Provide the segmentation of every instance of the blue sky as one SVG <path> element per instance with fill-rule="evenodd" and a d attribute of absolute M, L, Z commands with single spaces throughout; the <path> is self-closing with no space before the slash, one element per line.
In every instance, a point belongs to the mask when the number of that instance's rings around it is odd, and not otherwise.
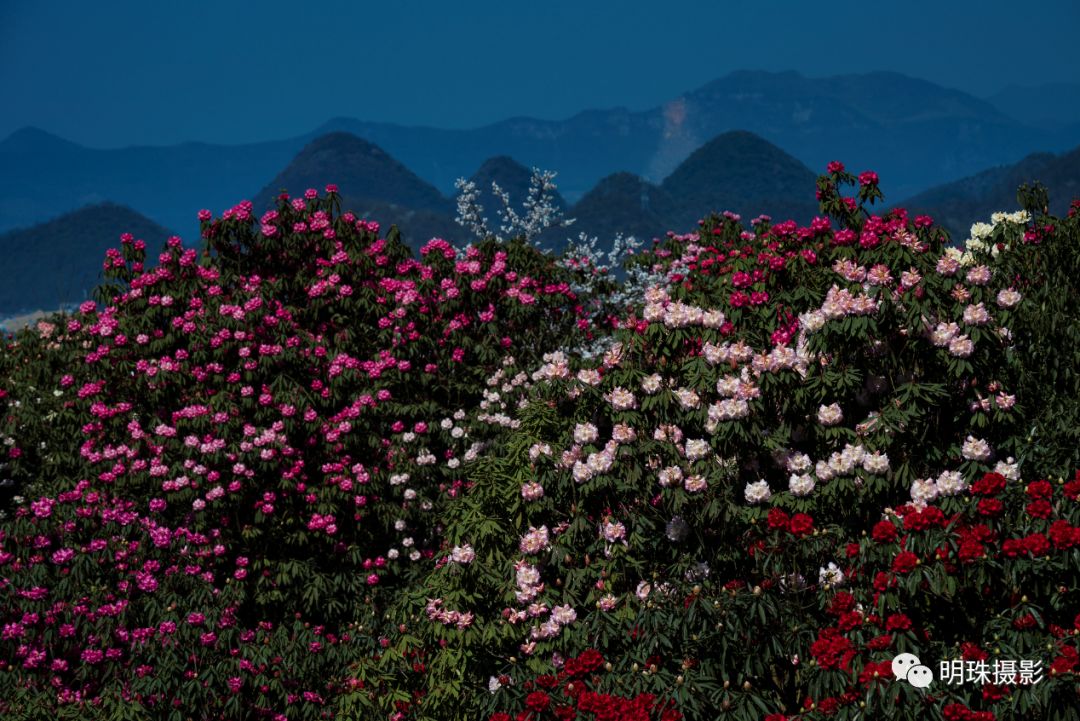
<path fill-rule="evenodd" d="M 477 126 L 512 116 L 563 118 L 589 107 L 649 108 L 736 69 L 795 70 L 812 77 L 877 70 L 897 71 L 984 96 L 1010 85 L 1080 81 L 1080 68 L 1069 37 L 1080 24 L 1080 2 L 1069 0 L 1039 2 L 926 0 L 821 3 L 773 0 L 662 1 L 521 0 L 387 0 L 383 2 L 189 2 L 181 3 L 0 0 L 0 137 L 29 124 L 94 147 L 199 141 L 237 143 L 299 135 L 336 116 L 453 128 Z"/>

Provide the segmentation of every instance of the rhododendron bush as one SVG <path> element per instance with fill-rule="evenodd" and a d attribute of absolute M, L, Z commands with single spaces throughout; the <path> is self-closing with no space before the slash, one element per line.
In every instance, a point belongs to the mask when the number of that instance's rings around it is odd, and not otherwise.
<path fill-rule="evenodd" d="M 823 215 L 804 225 L 723 214 L 632 256 L 629 278 L 651 284 L 629 289 L 517 241 L 488 240 L 462 249 L 434 239 L 414 255 L 396 235 L 338 209 L 336 193 L 287 199 L 257 220 L 245 203 L 217 218 L 203 213 L 203 253 L 171 240 L 153 269 L 141 244 L 130 237 L 108 257 L 102 299 L 18 335 L 2 354 L 7 514 L 0 529 L 0 663 L 6 712 L 85 717 L 566 719 L 857 718 L 1077 718 L 1080 614 L 1080 459 L 1075 442 L 1080 411 L 1079 219 L 1048 219 L 1035 196 L 1025 213 L 996 216 L 956 248 L 929 217 L 874 210 L 881 196 L 874 173 L 852 176 L 835 163 L 817 185 Z M 1036 685 L 1000 680 L 919 688 L 893 677 L 892 658 L 911 652 L 937 673 L 939 661 L 1038 660 L 1044 673 Z"/>
<path fill-rule="evenodd" d="M 22 333 L 6 354 L 9 452 L 8 473 L 27 502 L 14 508 L 4 530 L 4 666 L 17 669 L 10 685 L 66 705 L 118 697 L 160 712 L 161 706 L 213 709 L 232 719 L 244 708 L 316 716 L 348 677 L 349 664 L 378 645 L 364 630 L 384 601 L 439 549 L 439 509 L 464 486 L 459 464 L 477 454 L 486 429 L 462 427 L 465 411 L 481 402 L 484 378 L 505 365 L 508 353 L 539 360 L 538 348 L 583 342 L 592 330 L 571 287 L 574 275 L 523 242 L 478 244 L 460 254 L 443 241 L 430 241 L 415 257 L 393 232 L 380 239 L 377 224 L 336 212 L 336 194 L 320 199 L 312 192 L 254 220 L 246 203 L 215 220 L 204 214 L 205 254 L 171 240 L 154 269 L 145 268 L 143 244 L 129 237 L 106 260 L 105 302 Z"/>

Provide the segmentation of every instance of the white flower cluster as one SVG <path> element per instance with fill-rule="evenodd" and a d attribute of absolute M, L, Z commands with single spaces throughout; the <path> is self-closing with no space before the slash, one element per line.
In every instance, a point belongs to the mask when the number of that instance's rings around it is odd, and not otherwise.
<path fill-rule="evenodd" d="M 615 411 L 621 411 L 630 410 L 637 407 L 637 401 L 632 392 L 622 387 L 615 387 L 605 397 L 610 403 Z"/>
<path fill-rule="evenodd" d="M 569 360 L 564 352 L 560 351 L 543 354 L 542 360 L 545 362 L 539 369 L 532 374 L 532 379 L 535 381 L 555 379 L 566 379 L 570 377 Z"/>
<path fill-rule="evenodd" d="M 764 373 L 777 373 L 786 369 L 793 369 L 801 376 L 805 378 L 807 373 L 810 357 L 806 351 L 806 344 L 800 342 L 797 348 L 793 349 L 786 345 L 777 345 L 767 353 L 755 354 L 752 359 L 751 366 L 756 377 Z"/>
<path fill-rule="evenodd" d="M 502 222 L 499 233 L 494 233 L 487 227 L 487 219 L 479 202 L 480 194 L 474 182 L 459 178 L 454 185 L 458 189 L 456 222 L 481 241 L 494 236 L 500 243 L 516 237 L 522 237 L 527 241 L 532 242 L 547 229 L 553 227 L 567 227 L 573 223 L 574 219 L 563 219 L 561 210 L 556 206 L 554 192 L 557 187 L 553 181 L 557 173 L 533 168 L 528 196 L 523 204 L 524 218 L 514 210 L 508 194 L 493 182 L 492 191 L 504 206 L 497 211 Z"/>
<path fill-rule="evenodd" d="M 744 490 L 744 496 L 747 502 L 751 504 L 759 504 L 768 501 L 771 497 L 771 490 L 766 480 L 762 479 L 761 480 L 747 484 Z"/>
<path fill-rule="evenodd" d="M 725 343 L 719 346 L 707 342 L 702 348 L 702 352 L 707 362 L 712 365 L 745 363 L 751 361 L 755 354 L 752 347 L 740 340 L 734 343 Z"/>
<path fill-rule="evenodd" d="M 987 252 L 996 259 L 1000 252 L 998 246 L 987 243 L 987 239 L 999 225 L 1014 226 L 1024 226 L 1031 220 L 1030 214 L 1023 209 L 1012 213 L 996 212 L 991 215 L 991 223 L 979 222 L 974 223 L 970 229 L 970 238 L 965 241 L 965 247 L 966 251 L 961 258 L 961 262 L 966 265 L 974 262 L 974 256 Z"/>
<path fill-rule="evenodd" d="M 835 426 L 842 422 L 843 418 L 843 413 L 839 403 L 834 403 L 830 405 L 821 405 L 818 410 L 817 417 L 819 423 L 824 426 L 828 427 Z"/>
<path fill-rule="evenodd" d="M 830 562 L 826 567 L 820 567 L 819 572 L 819 584 L 826 586 L 838 586 L 844 583 L 845 576 L 835 562 Z"/>
<path fill-rule="evenodd" d="M 827 461 L 818 461 L 815 467 L 815 474 L 819 480 L 824 482 L 832 479 L 837 476 L 852 475 L 857 467 L 861 467 L 865 472 L 877 475 L 883 475 L 889 471 L 889 460 L 887 455 L 877 451 L 869 452 L 861 445 L 846 444 L 842 451 L 834 452 Z"/>
<path fill-rule="evenodd" d="M 457 564 L 466 565 L 470 563 L 474 560 L 476 555 L 474 550 L 468 543 L 461 546 L 456 546 L 451 550 L 450 561 Z"/>
<path fill-rule="evenodd" d="M 534 527 L 530 527 L 529 531 L 522 537 L 519 544 L 519 548 L 522 553 L 526 555 L 537 555 L 550 547 L 550 540 L 549 531 L 546 525 L 543 525 L 538 528 Z"/>
<path fill-rule="evenodd" d="M 750 414 L 749 404 L 746 400 L 739 398 L 720 399 L 708 407 L 705 426 L 706 432 L 715 433 L 720 422 L 744 418 Z"/>
<path fill-rule="evenodd" d="M 995 472 L 1000 474 L 1009 480 L 1016 481 L 1020 479 L 1020 469 L 1019 465 L 1011 455 L 1004 461 L 998 461 L 994 469 Z"/>
<path fill-rule="evenodd" d="M 922 508 L 939 497 L 956 495 L 967 490 L 968 486 L 962 475 L 957 471 L 944 471 L 936 478 L 918 479 L 913 482 L 910 493 L 914 505 L 918 508 Z"/>
<path fill-rule="evenodd" d="M 932 344 L 938 347 L 947 348 L 949 353 L 955 357 L 965 358 L 971 355 L 974 350 L 974 342 L 965 334 L 961 333 L 959 324 L 952 322 L 948 323 L 938 323 L 929 334 L 929 339 Z"/>
<path fill-rule="evenodd" d="M 789 479 L 789 490 L 793 495 L 801 497 L 809 495 L 815 488 L 816 482 L 813 476 L 807 473 L 799 474 L 794 472 Z"/>
<path fill-rule="evenodd" d="M 961 454 L 965 459 L 979 461 L 988 461 L 992 454 L 992 450 L 988 442 L 969 435 L 966 439 L 961 448 Z"/>
<path fill-rule="evenodd" d="M 826 320 L 841 318 L 846 316 L 869 315 L 876 313 L 879 305 L 875 299 L 863 293 L 856 296 L 846 289 L 840 289 L 834 284 L 827 293 L 820 310 Z"/>

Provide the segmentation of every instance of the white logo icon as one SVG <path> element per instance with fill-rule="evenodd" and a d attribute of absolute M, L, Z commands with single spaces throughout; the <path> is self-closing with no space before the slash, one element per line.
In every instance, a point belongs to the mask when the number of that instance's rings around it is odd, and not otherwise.
<path fill-rule="evenodd" d="M 933 674 L 929 667 L 923 665 L 918 657 L 910 653 L 902 653 L 895 657 L 892 662 L 891 667 L 894 675 L 897 679 L 906 681 L 916 688 L 927 688 L 933 680 Z"/>

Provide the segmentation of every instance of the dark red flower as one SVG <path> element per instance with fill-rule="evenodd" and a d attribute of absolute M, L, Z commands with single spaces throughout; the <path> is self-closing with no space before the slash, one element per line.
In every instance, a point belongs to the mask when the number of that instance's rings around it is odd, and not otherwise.
<path fill-rule="evenodd" d="M 768 514 L 767 523 L 770 529 L 775 530 L 787 530 L 789 525 L 790 520 L 788 516 L 782 509 L 776 508 L 771 508 Z"/>
<path fill-rule="evenodd" d="M 1001 474 L 992 472 L 986 474 L 971 486 L 971 491 L 978 495 L 989 496 L 996 495 L 1005 489 L 1006 483 L 1005 477 Z"/>
<path fill-rule="evenodd" d="M 891 634 L 882 634 L 870 640 L 866 645 L 867 649 L 877 651 L 884 650 L 892 646 L 893 638 Z"/>
<path fill-rule="evenodd" d="M 1054 546 L 1058 549 L 1064 550 L 1080 544 L 1080 527 L 1075 527 L 1065 520 L 1057 520 L 1051 524 L 1048 535 Z"/>
<path fill-rule="evenodd" d="M 855 598 L 849 593 L 845 591 L 841 591 L 836 593 L 829 605 L 829 613 L 838 616 L 853 609 L 855 605 Z"/>
<path fill-rule="evenodd" d="M 1014 620 L 1012 624 L 1017 630 L 1027 630 L 1036 626 L 1037 622 L 1035 618 L 1032 614 L 1028 613 Z"/>
<path fill-rule="evenodd" d="M 941 510 L 937 507 L 929 506 L 922 510 L 909 514 L 904 517 L 904 529 L 914 531 L 922 531 L 934 526 L 943 527 L 947 524 L 947 520 Z"/>
<path fill-rule="evenodd" d="M 791 519 L 789 527 L 790 532 L 797 536 L 802 536 L 809 535 L 813 530 L 813 521 L 810 516 L 802 513 L 796 513 Z"/>
<path fill-rule="evenodd" d="M 886 621 L 886 630 L 890 631 L 903 630 L 908 630 L 912 627 L 912 623 L 909 617 L 901 613 L 896 613 L 890 615 Z"/>
<path fill-rule="evenodd" d="M 871 534 L 874 541 L 881 543 L 891 543 L 895 541 L 897 536 L 897 528 L 893 522 L 886 520 L 882 520 L 875 525 Z"/>
<path fill-rule="evenodd" d="M 1049 518 L 1053 510 L 1051 504 L 1046 499 L 1038 499 L 1027 504 L 1026 509 L 1027 514 L 1033 517 L 1044 519 Z"/>
<path fill-rule="evenodd" d="M 1029 535 L 1024 540 L 1024 547 L 1034 556 L 1040 556 L 1046 554 L 1050 549 L 1050 543 L 1046 536 L 1042 534 L 1037 533 Z"/>
<path fill-rule="evenodd" d="M 1028 485 L 1025 492 L 1030 498 L 1049 498 L 1052 494 L 1052 486 L 1047 480 L 1039 480 L 1033 482 Z"/>
<path fill-rule="evenodd" d="M 892 567 L 893 572 L 905 574 L 911 572 L 919 564 L 919 558 L 915 553 L 908 551 L 903 551 L 894 556 Z"/>
<path fill-rule="evenodd" d="M 871 683 L 878 681 L 884 682 L 893 678 L 890 660 L 878 662 L 867 662 L 859 676 L 859 682 L 863 684 Z"/>
<path fill-rule="evenodd" d="M 863 621 L 863 615 L 856 611 L 842 613 L 837 623 L 838 628 L 842 631 L 846 632 L 854 629 L 862 625 Z"/>
<path fill-rule="evenodd" d="M 1074 479 L 1065 484 L 1064 489 L 1064 494 L 1070 499 L 1075 501 L 1080 499 L 1080 471 L 1077 471 L 1076 476 Z"/>
<path fill-rule="evenodd" d="M 526 707 L 530 710 L 538 713 L 547 709 L 550 704 L 550 697 L 545 691 L 535 691 L 527 696 L 525 701 Z"/>

